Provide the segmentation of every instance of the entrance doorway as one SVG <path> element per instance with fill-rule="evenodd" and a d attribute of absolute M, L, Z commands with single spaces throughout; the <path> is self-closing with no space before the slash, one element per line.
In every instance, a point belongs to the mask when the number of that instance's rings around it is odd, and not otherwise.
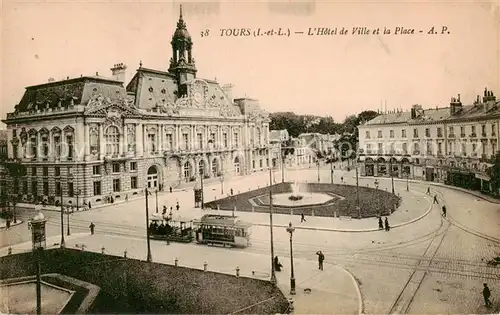
<path fill-rule="evenodd" d="M 156 167 L 157 166 L 152 166 L 148 169 L 147 176 L 147 186 L 150 190 L 152 188 L 157 189 L 159 180 L 158 177 L 158 171 Z"/>

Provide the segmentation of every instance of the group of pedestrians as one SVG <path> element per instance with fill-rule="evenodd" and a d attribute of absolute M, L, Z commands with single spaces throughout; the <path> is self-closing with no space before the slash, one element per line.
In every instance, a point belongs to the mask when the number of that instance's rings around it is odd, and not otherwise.
<path fill-rule="evenodd" d="M 383 223 L 381 216 L 380 218 L 379 216 L 378 220 L 378 224 L 379 230 L 383 230 L 388 231 L 386 232 L 390 231 L 390 227 L 389 222 L 387 217 L 386 216 L 384 221 Z"/>
<path fill-rule="evenodd" d="M 323 263 L 325 259 L 325 257 L 321 250 L 315 253 L 318 257 L 318 269 L 322 271 L 323 271 Z M 275 256 L 274 259 L 274 270 L 280 272 L 283 267 L 283 266 L 280 262 L 278 256 Z"/>

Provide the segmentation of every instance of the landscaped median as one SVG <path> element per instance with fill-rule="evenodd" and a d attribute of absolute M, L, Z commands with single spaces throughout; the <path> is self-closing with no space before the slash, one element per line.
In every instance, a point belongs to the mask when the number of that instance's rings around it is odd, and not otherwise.
<path fill-rule="evenodd" d="M 98 285 L 101 290 L 91 310 L 92 313 L 204 313 L 229 314 L 244 308 L 246 313 L 263 314 L 285 313 L 288 308 L 288 302 L 279 289 L 266 281 L 186 268 L 148 262 L 132 259 L 73 249 L 51 249 L 44 251 L 41 266 L 43 273 L 58 273 Z M 2 279 L 30 276 L 35 273 L 32 252 L 0 257 L 0 275 Z"/>

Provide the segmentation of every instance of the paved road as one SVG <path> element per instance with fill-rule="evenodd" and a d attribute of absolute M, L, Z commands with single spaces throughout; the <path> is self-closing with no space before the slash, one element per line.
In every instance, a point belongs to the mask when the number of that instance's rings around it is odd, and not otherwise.
<path fill-rule="evenodd" d="M 297 229 L 294 235 L 294 255 L 299 260 L 313 262 L 316 258 L 315 252 L 320 249 L 326 254 L 326 263 L 340 265 L 351 271 L 359 281 L 366 313 L 488 313 L 495 311 L 482 306 L 481 286 L 483 282 L 488 282 L 493 294 L 495 309 L 499 308 L 500 276 L 500 267 L 488 267 L 485 262 L 500 253 L 500 205 L 486 202 L 468 194 L 445 188 L 431 186 L 432 194 L 437 194 L 441 205 L 434 205 L 430 213 L 422 219 L 410 225 L 386 232 L 348 233 Z M 72 233 L 87 232 L 89 222 L 93 221 L 97 226 L 97 234 L 124 236 L 140 239 L 144 237 L 143 200 L 132 200 L 125 204 L 74 214 L 71 218 Z M 269 252 L 269 226 L 253 226 L 252 247 L 245 249 L 244 253 L 265 257 Z M 159 195 L 159 204 L 175 205 L 176 200 L 180 202 L 182 215 L 200 215 L 192 209 L 193 197 L 192 191 Z M 406 193 L 406 182 L 395 181 L 395 190 L 407 201 L 413 199 L 424 204 L 429 201 L 423 197 L 428 186 L 424 183 L 409 183 L 410 192 Z M 269 174 L 255 174 L 247 178 L 225 183 L 226 192 L 231 186 L 236 192 L 268 184 Z M 1 232 L 2 245 L 13 244 L 29 240 L 29 232 L 24 224 Z M 283 259 L 289 255 L 288 235 L 284 228 L 275 228 L 275 252 Z M 286 171 L 286 180 L 317 181 L 317 169 Z M 59 213 L 45 212 L 48 217 L 48 235 L 60 235 Z M 356 184 L 352 172 L 335 170 L 335 182 L 339 184 L 341 176 L 349 184 Z M 220 183 L 214 183 L 206 187 L 206 199 L 220 196 Z M 380 178 L 380 189 L 391 189 L 391 180 Z M 321 169 L 321 181 L 330 182 L 329 169 Z M 440 207 L 444 202 L 448 207 L 448 218 L 441 218 Z M 360 185 L 373 187 L 373 179 L 360 179 Z M 20 212 L 20 218 L 28 218 L 33 212 Z M 279 182 L 280 171 L 275 173 Z M 125 241 L 123 247 L 129 246 Z"/>

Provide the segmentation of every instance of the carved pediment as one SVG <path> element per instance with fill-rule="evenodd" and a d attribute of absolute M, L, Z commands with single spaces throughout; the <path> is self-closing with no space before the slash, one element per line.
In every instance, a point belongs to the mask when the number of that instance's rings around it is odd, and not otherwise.
<path fill-rule="evenodd" d="M 109 118 L 135 117 L 143 115 L 134 106 L 130 105 L 133 103 L 131 99 L 124 99 L 112 100 L 108 97 L 104 97 L 100 95 L 96 95 L 90 99 L 86 106 L 85 114 L 90 114 L 94 115 L 105 116 Z"/>

